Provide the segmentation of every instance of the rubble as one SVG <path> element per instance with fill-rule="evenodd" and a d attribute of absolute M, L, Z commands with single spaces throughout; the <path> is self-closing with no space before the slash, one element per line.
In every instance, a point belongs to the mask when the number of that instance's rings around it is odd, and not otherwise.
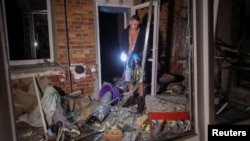
<path fill-rule="evenodd" d="M 17 133 L 19 134 L 18 139 L 21 141 L 30 141 L 39 139 L 40 140 L 45 139 L 53 141 L 56 140 L 75 141 L 79 140 L 90 141 L 137 141 L 139 140 L 148 141 L 171 138 L 177 137 L 191 132 L 191 120 L 157 120 L 153 119 L 150 123 L 149 112 L 147 108 L 143 114 L 136 114 L 136 107 L 131 107 L 125 108 L 121 107 L 122 103 L 127 99 L 127 95 L 120 97 L 116 104 L 111 104 L 111 99 L 103 97 L 110 102 L 105 101 L 104 104 L 102 99 L 90 99 L 89 96 L 83 95 L 76 97 L 60 97 L 66 101 L 62 104 L 62 108 L 69 107 L 64 105 L 69 100 L 76 104 L 74 109 L 68 110 L 64 108 L 64 116 L 68 119 L 65 121 L 60 123 L 64 124 L 59 126 L 57 122 L 50 126 L 53 134 L 49 136 L 45 134 L 41 127 L 32 127 L 23 123 L 17 123 Z M 151 96 L 147 95 L 146 97 L 149 97 L 151 102 L 146 102 L 146 107 L 156 108 L 160 111 L 170 111 L 175 112 L 182 111 L 186 111 L 189 105 L 186 95 L 172 95 L 164 94 L 162 95 Z M 100 119 L 96 116 L 93 116 L 96 110 L 97 112 L 99 107 L 108 107 L 108 111 L 105 116 Z M 26 133 L 33 133 L 29 136 L 21 136 Z M 152 126 L 149 125 L 152 123 Z"/>

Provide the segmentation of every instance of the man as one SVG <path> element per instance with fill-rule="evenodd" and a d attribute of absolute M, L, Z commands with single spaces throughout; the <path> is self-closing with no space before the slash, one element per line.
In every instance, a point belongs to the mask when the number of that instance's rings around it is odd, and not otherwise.
<path fill-rule="evenodd" d="M 137 103 L 137 112 L 141 114 L 144 110 L 145 103 L 144 94 L 144 83 L 139 81 L 142 74 L 141 70 L 143 53 L 144 48 L 145 32 L 145 28 L 140 26 L 140 20 L 138 16 L 134 15 L 130 18 L 129 22 L 129 26 L 122 32 L 120 44 L 122 49 L 122 53 L 124 53 L 128 56 L 126 65 L 125 66 L 125 73 L 124 71 L 125 77 L 125 81 L 127 81 L 128 85 L 129 92 L 131 92 L 131 90 L 133 90 L 135 84 L 138 83 L 138 93 L 130 93 L 130 95 L 123 107 L 127 107 L 131 105 L 136 105 Z M 139 95 L 138 97 L 136 96 Z"/>

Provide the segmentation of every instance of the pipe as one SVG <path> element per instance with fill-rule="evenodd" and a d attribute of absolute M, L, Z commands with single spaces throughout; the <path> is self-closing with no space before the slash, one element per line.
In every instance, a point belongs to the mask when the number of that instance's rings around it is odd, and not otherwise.
<path fill-rule="evenodd" d="M 70 54 L 69 49 L 68 36 L 68 32 L 67 17 L 66 4 L 66 0 L 63 0 L 64 17 L 65 27 L 65 39 L 66 37 L 65 43 L 66 41 L 65 45 L 66 43 L 67 53 L 68 67 L 68 73 L 69 81 L 70 93 L 72 93 L 72 81 L 70 67 L 70 63 L 71 65 L 70 61 L 70 57 L 69 52 Z"/>
<path fill-rule="evenodd" d="M 109 107 L 105 107 L 101 105 L 97 106 L 99 107 L 96 107 L 95 111 L 96 111 L 92 116 L 96 117 L 101 123 L 103 120 L 107 115 L 110 111 L 110 108 Z M 102 97 L 100 102 L 104 104 L 110 103 L 110 102 L 112 99 L 112 93 L 110 92 L 106 92 L 104 96 Z"/>

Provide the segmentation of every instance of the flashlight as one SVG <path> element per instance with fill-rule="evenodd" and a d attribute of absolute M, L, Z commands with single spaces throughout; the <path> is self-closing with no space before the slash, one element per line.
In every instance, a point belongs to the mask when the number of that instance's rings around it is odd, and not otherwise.
<path fill-rule="evenodd" d="M 124 63 L 127 59 L 127 57 L 126 53 L 122 52 L 120 58 Z"/>

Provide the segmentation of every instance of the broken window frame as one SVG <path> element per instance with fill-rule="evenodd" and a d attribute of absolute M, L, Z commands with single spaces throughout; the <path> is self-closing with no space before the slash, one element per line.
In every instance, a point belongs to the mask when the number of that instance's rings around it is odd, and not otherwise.
<path fill-rule="evenodd" d="M 9 50 L 10 49 L 8 41 L 8 34 L 9 34 L 7 30 L 6 31 L 5 33 L 6 37 L 7 49 L 8 47 L 7 53 L 8 51 L 9 64 L 10 66 L 25 65 L 30 65 L 40 63 L 45 63 L 45 60 L 51 62 L 55 62 L 55 40 L 53 35 L 55 32 L 54 23 L 54 19 L 52 18 L 54 5 L 55 5 L 54 2 L 56 1 L 52 0 L 46 0 L 47 10 L 42 12 L 45 13 L 46 13 L 47 17 L 48 25 L 48 35 L 49 43 L 48 41 L 49 47 L 49 57 L 46 57 L 38 59 L 24 59 L 10 60 L 11 53 Z M 2 1 L 3 5 L 4 13 L 4 17 L 5 23 L 4 25 L 6 29 L 7 29 L 8 24 L 7 26 L 6 10 L 5 3 L 6 2 Z M 32 33 L 31 31 L 30 33 Z"/>

